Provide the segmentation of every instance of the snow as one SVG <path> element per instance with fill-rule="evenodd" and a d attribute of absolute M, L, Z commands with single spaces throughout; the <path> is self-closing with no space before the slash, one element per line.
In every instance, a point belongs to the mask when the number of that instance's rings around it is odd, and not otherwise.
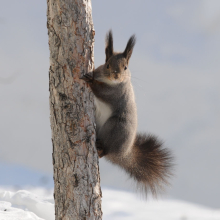
<path fill-rule="evenodd" d="M 143 220 L 145 219 L 152 220 L 220 220 L 220 210 L 216 210 L 177 200 L 158 200 L 148 199 L 148 201 L 142 200 L 132 193 L 104 188 L 102 189 L 103 197 L 102 207 L 103 211 L 103 220 L 135 220 Z M 9 189 L 2 188 L 0 191 L 0 220 L 54 220 L 54 208 L 53 191 L 42 188 L 30 188 L 28 190 L 20 190 L 12 193 L 13 188 Z"/>
<path fill-rule="evenodd" d="M 19 215 L 25 215 L 27 220 L 28 219 L 39 219 L 54 220 L 54 204 L 50 202 L 52 201 L 47 201 L 47 199 L 25 190 L 19 190 L 21 191 L 14 192 L 6 191 L 0 192 L 0 200 L 5 201 L 5 206 L 4 208 L 4 203 L 2 201 L 2 207 L 0 213 L 0 220 L 4 219 L 8 219 L 8 218 L 5 217 L 5 212 L 12 220 L 14 216 L 18 215 L 21 220 L 25 217 Z M 10 208 L 11 205 L 17 209 Z M 35 215 L 32 218 L 31 215 Z M 8 212 L 8 207 L 9 209 L 9 215 Z"/>
<path fill-rule="evenodd" d="M 38 217 L 32 212 L 27 211 L 20 209 L 11 207 L 11 203 L 2 201 L 0 201 L 0 219 L 3 220 L 33 220 L 41 220 L 43 219 Z"/>
<path fill-rule="evenodd" d="M 104 220 L 108 220 L 112 219 L 117 220 L 145 220 L 143 219 L 152 220 L 220 220 L 220 210 L 216 210 L 207 208 L 189 203 L 177 200 L 157 200 L 149 199 L 146 203 L 146 200 L 141 200 L 135 194 L 121 191 L 103 190 L 103 206 Z"/>

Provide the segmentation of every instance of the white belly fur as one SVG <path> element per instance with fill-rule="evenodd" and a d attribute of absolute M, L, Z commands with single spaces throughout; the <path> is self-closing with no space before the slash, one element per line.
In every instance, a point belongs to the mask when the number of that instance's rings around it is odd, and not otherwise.
<path fill-rule="evenodd" d="M 95 101 L 96 111 L 96 123 L 98 130 L 101 128 L 110 117 L 112 115 L 112 111 L 110 106 L 107 104 L 103 102 L 99 99 L 95 97 Z"/>

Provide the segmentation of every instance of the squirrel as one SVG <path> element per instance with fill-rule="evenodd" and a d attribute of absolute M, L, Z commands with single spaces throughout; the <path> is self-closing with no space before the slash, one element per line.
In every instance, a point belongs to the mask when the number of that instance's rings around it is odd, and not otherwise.
<path fill-rule="evenodd" d="M 80 77 L 89 84 L 94 94 L 94 99 L 96 110 L 96 147 L 98 152 L 99 158 L 104 157 L 111 162 L 119 166 L 127 172 L 137 183 L 137 188 L 143 191 L 147 194 L 150 190 L 155 197 L 159 191 L 163 190 L 165 184 L 169 184 L 168 179 L 172 174 L 171 170 L 172 166 L 172 157 L 170 151 L 163 147 L 162 143 L 156 136 L 137 133 L 137 112 L 134 93 L 130 78 L 131 78 L 131 74 L 128 68 L 129 61 L 133 51 L 136 41 L 135 35 L 132 35 L 128 41 L 124 52 L 115 52 L 113 49 L 113 40 L 112 31 L 110 30 L 106 36 L 106 47 L 105 49 L 106 59 L 104 64 L 93 70 L 93 73 L 88 73 Z"/>

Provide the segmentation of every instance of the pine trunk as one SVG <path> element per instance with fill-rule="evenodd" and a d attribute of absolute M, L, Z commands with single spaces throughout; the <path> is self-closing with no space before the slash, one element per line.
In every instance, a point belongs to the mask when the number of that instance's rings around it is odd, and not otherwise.
<path fill-rule="evenodd" d="M 52 134 L 53 151 L 54 185 L 55 212 L 56 220 L 99 220 L 102 218 L 101 203 L 101 195 L 100 182 L 97 152 L 95 148 L 95 129 L 94 112 L 93 95 L 88 86 L 79 78 L 85 73 L 92 71 L 94 66 L 93 61 L 94 57 L 93 53 L 94 37 L 95 32 L 93 26 L 91 7 L 91 0 L 47 0 L 48 9 L 47 14 L 47 23 L 49 39 L 50 59 L 49 80 L 50 102 L 50 115 Z"/>

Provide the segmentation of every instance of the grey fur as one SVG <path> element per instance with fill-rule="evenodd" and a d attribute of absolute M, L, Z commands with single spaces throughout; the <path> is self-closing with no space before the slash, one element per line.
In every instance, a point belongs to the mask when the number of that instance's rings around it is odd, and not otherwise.
<path fill-rule="evenodd" d="M 137 130 L 137 112 L 134 94 L 130 79 L 131 74 L 128 68 L 128 63 L 132 53 L 135 43 L 135 36 L 133 35 L 128 42 L 124 52 L 120 53 L 115 53 L 113 49 L 113 40 L 112 33 L 111 31 L 107 34 L 106 41 L 106 63 L 93 71 L 93 77 L 89 74 L 84 75 L 82 78 L 89 83 L 92 90 L 97 100 L 102 105 L 97 105 L 97 108 L 104 106 L 105 111 L 107 111 L 106 115 L 96 115 L 97 127 L 97 140 L 96 144 L 100 158 L 104 156 L 114 164 L 118 165 L 128 173 L 133 178 L 137 181 L 139 189 L 143 189 L 146 193 L 150 189 L 155 195 L 159 188 L 159 191 L 162 187 L 161 183 L 168 183 L 167 179 L 169 178 L 171 174 L 172 158 L 169 151 L 163 148 L 162 144 L 155 136 L 136 134 Z M 98 114 L 105 114 L 101 109 L 97 109 Z M 102 124 L 98 119 L 98 117 L 102 117 Z"/>

